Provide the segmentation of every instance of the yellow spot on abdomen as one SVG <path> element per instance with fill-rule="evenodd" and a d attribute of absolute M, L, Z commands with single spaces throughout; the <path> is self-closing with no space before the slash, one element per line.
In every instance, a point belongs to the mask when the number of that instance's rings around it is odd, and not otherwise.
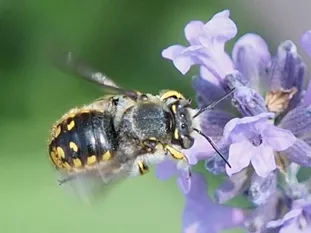
<path fill-rule="evenodd" d="M 82 167 L 82 163 L 80 159 L 76 158 L 77 159 L 73 159 L 73 163 L 75 168 L 81 168 Z"/>
<path fill-rule="evenodd" d="M 70 131 L 75 125 L 74 119 L 73 121 L 72 119 L 68 125 L 67 124 L 67 129 Z"/>
<path fill-rule="evenodd" d="M 92 165 L 96 163 L 96 156 L 94 155 L 90 156 L 87 158 L 87 165 Z"/>
<path fill-rule="evenodd" d="M 56 148 L 58 156 L 61 158 L 65 158 L 65 154 L 64 150 L 60 147 L 57 147 L 57 150 Z"/>
<path fill-rule="evenodd" d="M 54 150 L 50 152 L 50 157 L 53 163 L 57 168 L 61 168 L 62 167 L 61 165 L 61 161 L 56 155 L 55 149 L 52 149 Z"/>
<path fill-rule="evenodd" d="M 63 164 L 64 168 L 68 171 L 71 171 L 72 169 L 72 168 L 68 162 L 64 162 Z"/>
<path fill-rule="evenodd" d="M 110 151 L 108 151 L 104 153 L 102 157 L 102 159 L 107 161 L 108 160 L 111 158 L 111 154 Z"/>
<path fill-rule="evenodd" d="M 78 152 L 78 147 L 74 142 L 70 142 L 69 145 L 69 146 L 74 152 Z"/>
<path fill-rule="evenodd" d="M 76 116 L 76 112 L 71 112 L 67 114 L 67 118 L 74 118 Z"/>

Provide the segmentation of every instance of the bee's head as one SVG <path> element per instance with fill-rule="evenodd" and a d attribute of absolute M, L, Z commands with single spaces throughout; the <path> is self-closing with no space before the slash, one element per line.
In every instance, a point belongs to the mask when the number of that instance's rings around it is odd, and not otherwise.
<path fill-rule="evenodd" d="M 171 109 L 173 113 L 175 121 L 175 127 L 173 135 L 174 140 L 178 141 L 183 149 L 188 149 L 192 147 L 194 143 L 194 138 L 190 135 L 193 131 L 193 127 L 192 126 L 193 122 L 192 117 L 189 111 L 190 108 L 191 110 L 191 102 L 187 100 L 177 100 L 176 103 L 171 106 Z"/>
<path fill-rule="evenodd" d="M 219 151 L 216 146 L 213 142 L 207 135 L 202 132 L 198 126 L 200 115 L 207 110 L 212 108 L 233 93 L 235 89 L 232 89 L 223 97 L 207 106 L 197 110 L 191 108 L 191 100 L 189 99 L 187 100 L 183 95 L 176 91 L 166 91 L 160 94 L 160 100 L 164 102 L 170 110 L 172 115 L 172 119 L 173 123 L 170 129 L 173 134 L 173 138 L 172 143 L 178 144 L 184 149 L 188 149 L 192 147 L 194 143 L 194 139 L 191 135 L 193 131 L 197 132 L 199 134 L 204 137 L 215 150 L 227 164 L 231 168 L 230 164 L 225 158 Z"/>
<path fill-rule="evenodd" d="M 190 135 L 193 131 L 192 126 L 193 123 L 192 116 L 190 113 L 191 109 L 191 101 L 189 98 L 188 100 L 183 98 L 173 98 L 173 97 L 166 101 L 168 107 L 170 110 L 172 117 L 173 124 L 172 125 L 171 129 L 170 129 L 172 133 L 172 142 L 179 145 L 184 149 L 188 149 L 192 147 L 194 143 L 194 138 Z"/>

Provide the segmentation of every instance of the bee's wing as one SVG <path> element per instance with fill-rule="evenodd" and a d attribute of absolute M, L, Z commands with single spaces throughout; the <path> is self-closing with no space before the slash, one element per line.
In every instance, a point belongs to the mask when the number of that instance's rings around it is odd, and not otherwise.
<path fill-rule="evenodd" d="M 138 95 L 137 91 L 130 90 L 126 90 L 120 87 L 111 79 L 101 72 L 93 68 L 79 58 L 75 56 L 72 52 L 64 51 L 57 47 L 53 46 L 50 52 L 49 56 L 54 66 L 63 71 L 64 72 L 76 75 L 81 77 L 87 80 L 97 84 L 104 88 L 108 92 L 116 94 L 121 94 L 129 97 L 133 99 L 137 99 Z"/>
<path fill-rule="evenodd" d="M 128 161 L 127 163 L 123 164 L 114 163 L 98 164 L 97 168 L 90 172 L 80 173 L 73 176 L 69 177 L 63 174 L 59 173 L 60 177 L 60 186 L 70 193 L 75 195 L 83 202 L 87 204 L 92 204 L 97 202 L 101 198 L 105 197 L 109 191 L 116 184 L 123 181 L 130 176 L 133 168 L 133 161 Z"/>

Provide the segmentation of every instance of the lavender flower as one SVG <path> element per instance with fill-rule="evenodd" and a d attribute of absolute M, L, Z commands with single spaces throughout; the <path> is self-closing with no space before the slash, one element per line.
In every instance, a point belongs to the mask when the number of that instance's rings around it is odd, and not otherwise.
<path fill-rule="evenodd" d="M 309 200 L 299 199 L 301 200 L 297 200 L 293 201 L 291 210 L 288 212 L 280 219 L 268 222 L 266 227 L 269 228 L 275 228 L 279 229 L 279 233 L 306 233 L 311 232 L 311 204 L 310 200 Z"/>
<path fill-rule="evenodd" d="M 215 203 L 208 197 L 206 184 L 203 176 L 195 172 L 192 177 L 192 183 L 191 187 L 189 191 L 185 196 L 185 206 L 183 214 L 183 233 L 218 233 L 225 229 L 242 226 L 244 219 L 244 214 L 243 210 L 236 208 L 232 208 L 220 205 Z"/>
<path fill-rule="evenodd" d="M 310 147 L 301 140 L 294 137 L 300 135 L 300 131 L 293 135 L 290 131 L 297 125 L 303 122 L 302 126 L 306 129 L 311 126 L 307 109 L 297 118 L 295 112 L 302 101 L 302 88 L 305 66 L 297 51 L 296 46 L 290 41 L 285 41 L 280 45 L 276 56 L 272 57 L 264 40 L 256 34 L 246 34 L 237 41 L 233 49 L 232 60 L 224 50 L 225 43 L 236 35 L 237 27 L 229 17 L 229 10 L 216 14 L 207 24 L 197 21 L 189 23 L 185 29 L 185 35 L 191 46 L 186 47 L 179 45 L 171 46 L 162 51 L 162 55 L 166 58 L 172 60 L 177 69 L 184 74 L 189 70 L 192 65 L 200 65 L 200 76 L 194 83 L 199 97 L 200 105 L 208 105 L 207 100 L 211 100 L 207 89 L 215 86 L 214 90 L 219 90 L 218 96 L 233 87 L 237 88 L 232 101 L 233 106 L 239 110 L 240 115 L 254 117 L 253 124 L 250 128 L 255 127 L 257 115 L 264 113 L 272 112 L 276 114 L 272 120 L 275 125 L 283 128 L 274 127 L 274 133 L 278 132 L 278 137 L 284 137 L 288 139 L 282 144 L 280 139 L 271 147 L 265 147 L 261 146 L 252 152 L 248 152 L 248 159 L 244 160 L 240 157 L 240 147 L 235 143 L 229 147 L 229 159 L 233 164 L 232 170 L 226 169 L 229 175 L 249 165 L 251 154 L 262 149 L 269 150 L 269 156 L 263 152 L 264 156 L 253 156 L 260 166 L 254 167 L 258 175 L 264 176 L 276 168 L 274 153 L 278 156 L 285 156 L 290 160 L 305 166 L 311 166 L 310 153 L 306 153 Z M 203 118 L 202 123 L 205 133 L 209 134 L 209 122 Z M 249 130 L 242 129 L 239 133 L 249 140 Z M 286 124 L 286 114 L 291 112 L 293 112 L 290 124 Z M 216 122 L 212 125 L 223 125 L 223 122 Z M 219 131 L 212 136 L 218 136 L 223 132 Z M 264 163 L 268 157 L 272 163 Z M 244 161 L 240 166 L 237 161 Z M 221 119 L 222 112 L 217 116 Z M 256 139 L 261 140 L 259 135 Z M 230 138 L 237 138 L 236 135 Z M 204 89 L 204 85 L 209 87 Z"/>
<path fill-rule="evenodd" d="M 248 233 L 279 233 L 279 228 L 278 230 L 277 226 L 273 228 L 267 228 L 267 224 L 268 224 L 272 221 L 281 217 L 283 212 L 288 210 L 286 203 L 286 199 L 284 197 L 280 192 L 276 191 L 266 202 L 252 210 L 249 213 L 245 220 L 244 224 L 246 229 Z M 296 232 L 291 232 L 294 233 Z"/>
<path fill-rule="evenodd" d="M 213 110 L 200 115 L 202 131 L 214 140 L 231 165 L 231 170 L 207 144 L 199 140 L 194 147 L 189 150 L 184 151 L 192 166 L 201 160 L 205 161 L 205 166 L 207 170 L 216 175 L 224 173 L 229 175 L 225 181 L 216 191 L 215 196 L 216 202 L 223 203 L 240 194 L 245 195 L 255 208 L 250 213 L 244 224 L 248 232 L 265 233 L 269 232 L 278 233 L 285 230 L 283 222 L 274 228 L 266 226 L 277 219 L 282 219 L 288 210 L 287 200 L 292 200 L 310 195 L 310 190 L 296 180 L 290 178 L 293 165 L 311 167 L 311 80 L 307 90 L 302 89 L 305 73 L 305 65 L 297 51 L 296 45 L 291 41 L 287 40 L 280 44 L 275 55 L 271 55 L 268 46 L 260 36 L 248 33 L 239 38 L 233 48 L 231 57 L 224 49 L 226 42 L 234 38 L 237 33 L 237 27 L 230 17 L 229 11 L 225 10 L 215 15 L 206 23 L 199 21 L 192 21 L 185 28 L 185 36 L 190 46 L 174 45 L 162 50 L 162 56 L 172 61 L 175 67 L 184 75 L 195 65 L 200 67 L 200 75 L 193 79 L 193 86 L 196 91 L 199 107 L 205 106 L 219 98 L 234 87 L 236 89 L 232 98 L 224 101 Z M 208 219 L 203 218 L 205 211 L 209 208 L 221 209 L 218 204 L 212 205 L 206 200 L 205 185 L 204 181 L 195 176 L 187 180 L 184 174 L 181 174 L 173 163 L 166 161 L 157 167 L 157 174 L 159 178 L 166 179 L 178 173 L 178 180 L 187 199 L 183 222 L 185 232 L 218 232 L 219 228 L 215 228 Z M 302 46 L 311 57 L 311 30 L 302 35 Z M 284 182 L 280 184 L 279 178 L 284 178 Z M 209 229 L 205 222 L 211 224 Z"/>
<path fill-rule="evenodd" d="M 253 117 L 235 118 L 227 123 L 224 130 L 224 137 L 231 144 L 229 150 L 229 162 L 233 168 L 226 167 L 228 176 L 240 171 L 251 163 L 259 176 L 265 177 L 276 168 L 274 156 L 274 151 L 281 151 L 286 149 L 293 145 L 296 139 L 294 135 L 289 131 L 273 126 L 267 119 L 272 118 L 274 114 L 268 113 L 263 113 Z"/>
<path fill-rule="evenodd" d="M 311 30 L 304 33 L 301 39 L 301 44 L 304 49 L 308 54 L 311 58 Z M 309 84 L 306 92 L 304 98 L 304 103 L 310 105 L 311 103 L 311 80 L 309 80 Z"/>

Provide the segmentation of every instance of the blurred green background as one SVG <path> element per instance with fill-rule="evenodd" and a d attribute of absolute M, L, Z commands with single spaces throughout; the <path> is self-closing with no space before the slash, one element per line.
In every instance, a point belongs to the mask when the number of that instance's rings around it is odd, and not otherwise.
<path fill-rule="evenodd" d="M 76 197 L 57 185 L 55 175 L 49 164 L 46 146 L 52 124 L 70 108 L 88 103 L 102 95 L 103 91 L 94 85 L 83 80 L 62 73 L 52 67 L 44 57 L 44 51 L 52 41 L 58 41 L 110 76 L 123 86 L 154 93 L 163 88 L 176 88 L 192 98 L 193 92 L 190 86 L 190 79 L 184 77 L 174 68 L 172 64 L 161 57 L 161 50 L 172 44 L 185 42 L 183 31 L 185 25 L 191 20 L 207 21 L 214 13 L 227 8 L 231 9 L 232 18 L 237 22 L 241 33 L 250 29 L 260 31 L 260 26 L 248 19 L 247 10 L 240 5 L 231 6 L 229 1 L 185 1 L 99 0 L 84 1 L 78 0 L 56 1 L 45 1 L 33 0 L 17 1 L 1 0 L 0 5 L 0 106 L 1 110 L 0 119 L 0 232 L 13 233 L 21 232 L 26 233 L 68 233 L 131 232 L 142 233 L 165 232 L 176 233 L 181 231 L 181 214 L 183 207 L 183 197 L 173 180 L 166 182 L 158 181 L 153 174 L 143 177 L 126 181 L 115 187 L 99 202 L 94 206 L 85 205 Z M 208 183 L 212 190 L 219 184 L 220 179 L 211 178 Z"/>

